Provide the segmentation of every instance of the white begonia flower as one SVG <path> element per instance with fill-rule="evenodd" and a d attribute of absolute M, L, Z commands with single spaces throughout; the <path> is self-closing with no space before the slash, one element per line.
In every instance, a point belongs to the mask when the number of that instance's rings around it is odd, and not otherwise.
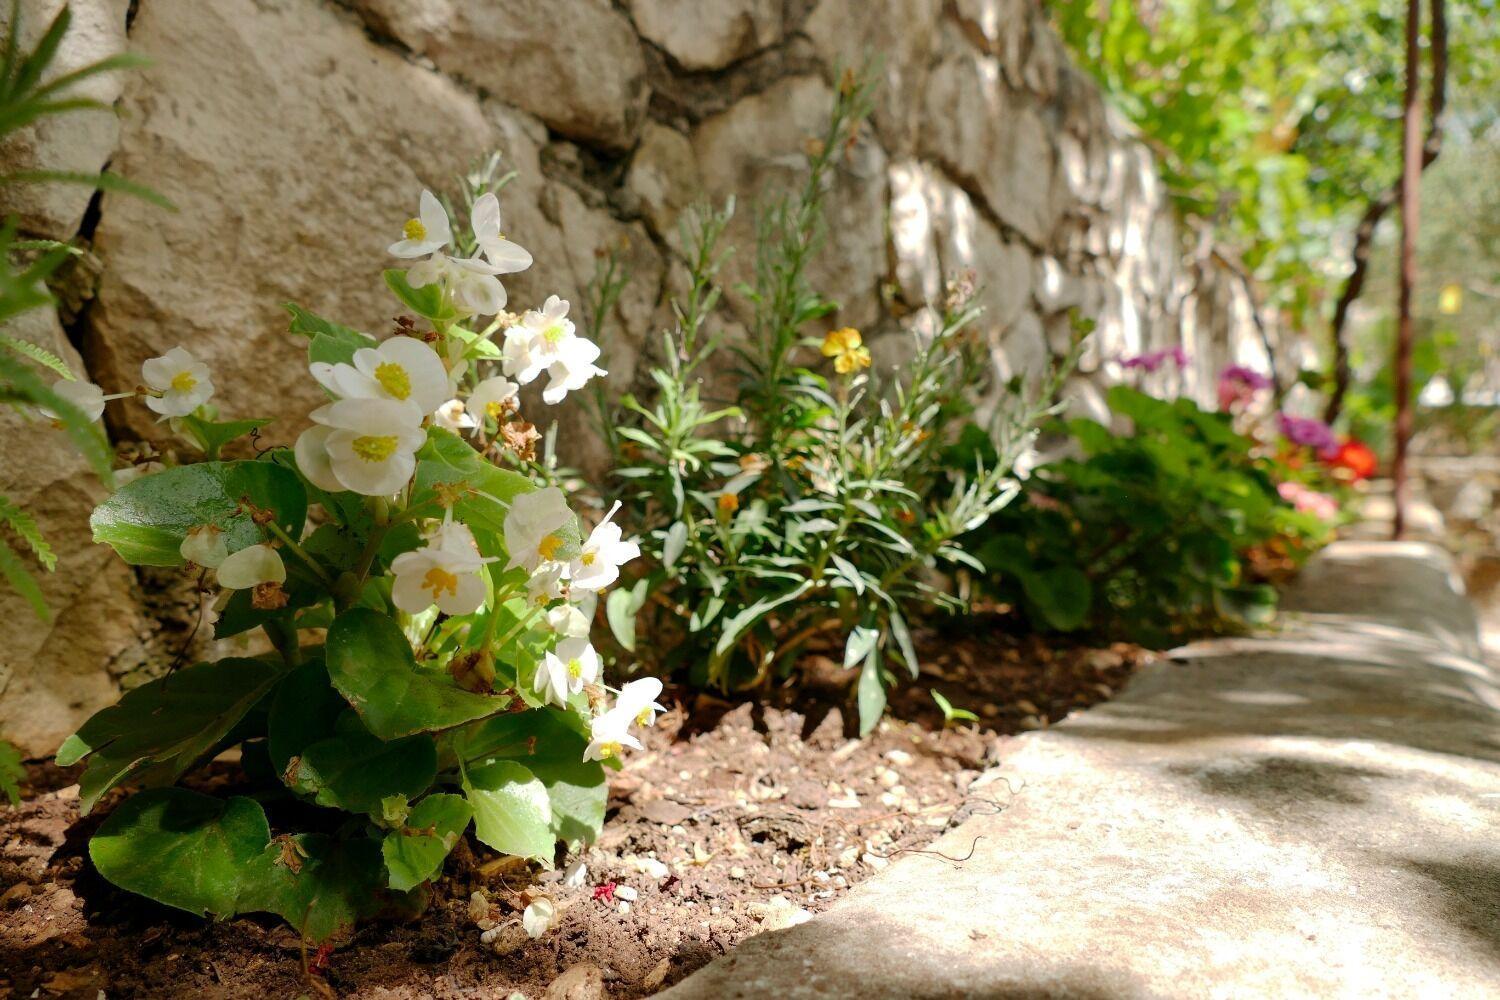
<path fill-rule="evenodd" d="M 528 310 L 517 323 L 506 330 L 502 354 L 502 371 L 523 385 L 529 384 L 558 360 L 565 344 L 576 338 L 574 323 L 566 318 L 570 307 L 568 302 L 553 294 L 546 299 L 541 310 Z"/>
<path fill-rule="evenodd" d="M 597 652 L 586 637 L 572 637 L 561 640 L 554 649 L 546 655 L 559 661 L 564 667 L 569 683 L 569 692 L 575 694 L 582 691 L 585 687 L 598 681 L 602 670 L 602 662 Z"/>
<path fill-rule="evenodd" d="M 533 261 L 532 255 L 519 245 L 506 239 L 502 231 L 501 214 L 498 197 L 492 191 L 482 196 L 475 202 L 471 215 L 471 223 L 476 242 L 481 252 L 498 274 L 515 273 L 529 268 Z"/>
<path fill-rule="evenodd" d="M 487 560 L 480 555 L 469 530 L 460 523 L 448 520 L 429 538 L 426 547 L 398 555 L 390 564 L 394 578 L 392 600 L 398 609 L 414 615 L 424 611 L 435 604 L 443 614 L 460 615 L 472 613 L 482 606 L 487 595 L 483 572 Z"/>
<path fill-rule="evenodd" d="M 533 939 L 540 938 L 552 925 L 556 917 L 556 907 L 552 900 L 544 895 L 531 900 L 523 911 L 522 924 L 526 933 Z"/>
<path fill-rule="evenodd" d="M 408 482 L 416 468 L 415 452 L 427 441 L 420 423 L 422 415 L 412 400 L 344 399 L 320 408 L 310 415 L 315 424 L 298 438 L 294 451 L 299 469 L 314 485 L 329 491 L 349 490 L 368 496 L 392 496 Z"/>
<path fill-rule="evenodd" d="M 120 397 L 107 397 L 99 386 L 87 381 L 66 379 L 61 379 L 53 383 L 51 388 L 53 393 L 80 410 L 89 422 L 97 421 L 102 417 L 107 399 Z M 42 414 L 53 420 L 59 419 L 57 414 L 44 407 L 40 407 Z"/>
<path fill-rule="evenodd" d="M 602 520 L 592 531 L 582 547 L 579 556 L 572 561 L 570 568 L 571 587 L 584 591 L 598 591 L 618 580 L 620 565 L 640 556 L 640 547 L 634 540 L 622 540 L 622 529 L 611 520 L 622 505 L 617 500 Z"/>
<path fill-rule="evenodd" d="M 282 584 L 286 579 L 286 569 L 281 557 L 274 548 L 266 544 L 256 544 L 239 550 L 225 557 L 217 568 L 217 580 L 220 586 L 232 590 L 248 590 L 266 583 Z"/>
<path fill-rule="evenodd" d="M 471 430 L 477 426 L 477 422 L 466 410 L 466 406 L 462 400 L 455 398 L 447 401 L 437 408 L 433 415 L 433 423 L 437 426 L 455 433 L 460 433 L 465 430 Z"/>
<path fill-rule="evenodd" d="M 529 600 L 536 606 L 545 606 L 566 596 L 567 590 L 567 565 L 560 562 L 544 562 L 533 572 L 526 585 Z"/>
<path fill-rule="evenodd" d="M 505 413 L 507 409 L 514 406 L 518 396 L 519 385 L 501 376 L 493 376 L 478 383 L 469 397 L 467 406 L 477 422 L 486 417 L 499 421 Z"/>
<path fill-rule="evenodd" d="M 653 725 L 657 714 L 666 710 L 656 700 L 662 690 L 662 682 L 654 677 L 646 677 L 625 684 L 621 689 L 612 710 L 625 714 L 636 724 L 646 728 Z"/>
<path fill-rule="evenodd" d="M 447 370 L 437 352 L 423 341 L 407 336 L 393 336 L 375 348 L 361 348 L 354 353 L 351 363 L 312 362 L 309 369 L 314 378 L 336 396 L 347 399 L 387 399 L 414 402 L 423 415 L 433 412 L 449 398 L 452 388 Z"/>
<path fill-rule="evenodd" d="M 543 489 L 518 495 L 512 501 L 504 521 L 505 543 L 511 557 L 506 569 L 519 566 L 534 574 L 544 562 L 553 561 L 564 540 L 555 533 L 565 525 L 572 516 L 562 490 L 556 487 L 548 487 Z"/>
<path fill-rule="evenodd" d="M 222 531 L 218 526 L 211 524 L 204 524 L 189 529 L 179 549 L 181 556 L 187 561 L 206 568 L 215 568 L 220 566 L 228 555 L 227 544 Z"/>
<path fill-rule="evenodd" d="M 406 272 L 406 279 L 409 286 L 415 289 L 435 284 L 442 284 L 454 271 L 446 255 L 435 252 L 432 256 L 413 265 Z"/>
<path fill-rule="evenodd" d="M 450 279 L 454 305 L 463 313 L 481 315 L 495 315 L 502 311 L 508 300 L 507 292 L 497 276 L 498 271 L 479 257 L 468 258 L 448 257 L 448 275 Z"/>
<path fill-rule="evenodd" d="M 584 761 L 603 760 L 618 757 L 624 747 L 639 750 L 643 748 L 639 740 L 629 732 L 633 719 L 632 715 L 623 713 L 617 707 L 591 719 L 591 738 L 584 752 Z"/>
<path fill-rule="evenodd" d="M 452 240 L 451 225 L 447 214 L 439 200 L 429 191 L 424 189 L 419 199 L 419 211 L 417 216 L 408 220 L 403 227 L 403 239 L 390 245 L 388 253 L 403 258 L 416 258 L 436 253 L 446 247 Z"/>
<path fill-rule="evenodd" d="M 551 406 L 561 402 L 568 392 L 580 389 L 592 378 L 608 375 L 607 371 L 594 364 L 602 352 L 596 344 L 584 338 L 575 336 L 564 343 L 557 352 L 556 358 L 548 367 L 549 382 L 543 392 L 543 401 Z"/>
<path fill-rule="evenodd" d="M 550 704 L 566 709 L 571 686 L 566 664 L 550 651 L 538 666 L 534 683 L 534 688 L 544 704 Z"/>
<path fill-rule="evenodd" d="M 208 367 L 194 358 L 188 351 L 179 346 L 168 351 L 165 355 L 149 359 L 142 364 L 142 376 L 144 384 L 155 393 L 146 397 L 146 406 L 165 417 L 186 416 L 208 401 L 215 393 Z"/>
<path fill-rule="evenodd" d="M 551 609 L 546 613 L 546 620 L 549 628 L 558 635 L 567 638 L 587 637 L 590 631 L 590 621 L 576 605 L 564 604 Z"/>

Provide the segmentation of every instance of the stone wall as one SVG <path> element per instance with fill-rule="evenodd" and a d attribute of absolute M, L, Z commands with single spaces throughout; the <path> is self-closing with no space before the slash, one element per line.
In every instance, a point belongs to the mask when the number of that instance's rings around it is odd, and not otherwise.
<path fill-rule="evenodd" d="M 842 302 L 838 323 L 861 326 L 883 352 L 901 336 L 898 321 L 941 297 L 946 275 L 972 267 L 983 285 L 984 326 L 1000 373 L 1033 372 L 1067 342 L 1071 306 L 1099 320 L 1098 333 L 1069 392 L 1083 408 L 1096 411 L 1111 357 L 1182 342 L 1195 356 L 1187 388 L 1204 392 L 1222 361 L 1264 359 L 1243 286 L 1209 252 L 1187 255 L 1150 155 L 1067 56 L 1036 0 L 142 0 L 72 0 L 77 24 L 62 48 L 67 66 L 126 48 L 150 56 L 150 67 L 94 86 L 120 110 L 53 123 L 0 152 L 0 162 L 92 171 L 107 166 L 172 198 L 174 214 L 132 198 L 63 188 L 0 194 L 30 233 L 87 243 L 92 254 L 71 271 L 61 317 L 28 316 L 19 331 L 65 352 L 110 392 L 134 386 L 141 361 L 180 342 L 211 364 L 225 415 L 282 414 L 273 437 L 289 442 L 318 396 L 279 305 L 289 299 L 368 331 L 386 331 L 395 310 L 377 278 L 394 225 L 410 215 L 420 186 L 442 187 L 480 155 L 497 148 L 519 176 L 504 195 L 507 234 L 532 250 L 538 265 L 508 283 L 513 303 L 525 306 L 553 291 L 578 302 L 602 246 L 623 247 L 633 280 L 620 302 L 607 357 L 616 385 L 633 380 L 637 348 L 667 316 L 662 293 L 678 275 L 676 217 L 699 197 L 740 196 L 730 283 L 748 273 L 754 197 L 798 177 L 800 151 L 830 105 L 836 65 L 878 55 L 882 82 L 873 121 L 836 171 L 828 242 L 815 278 Z M 95 490 L 66 448 L 10 415 L 0 415 L 0 487 L 41 512 L 63 561 L 46 585 L 57 627 L 40 629 L 15 597 L 0 592 L 0 732 L 41 753 L 133 676 L 159 669 L 175 651 L 161 636 L 159 582 L 143 582 L 80 533 Z M 144 408 L 112 405 L 108 428 L 120 442 L 157 435 Z M 32 36 L 62 0 L 23 0 Z"/>

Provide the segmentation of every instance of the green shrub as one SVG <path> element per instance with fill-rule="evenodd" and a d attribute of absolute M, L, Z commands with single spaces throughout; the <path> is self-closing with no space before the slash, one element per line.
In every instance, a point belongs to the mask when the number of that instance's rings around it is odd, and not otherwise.
<path fill-rule="evenodd" d="M 1254 440 L 1236 431 L 1229 415 L 1205 411 L 1186 398 L 1165 402 L 1126 386 L 1115 386 L 1107 396 L 1114 413 L 1129 420 L 1132 430 L 1118 434 L 1088 418 L 1066 421 L 1065 428 L 1080 456 L 1044 465 L 1026 482 L 1021 499 L 964 540 L 987 569 L 982 584 L 995 598 L 1014 607 L 1034 629 L 1064 631 L 1084 630 L 1157 644 L 1185 632 L 1264 621 L 1275 611 L 1275 589 L 1254 580 L 1246 559 L 1256 549 L 1285 539 L 1288 552 L 1303 555 L 1329 535 L 1329 524 L 1313 514 L 1298 512 L 1278 494 L 1279 471 L 1273 460 L 1256 456 Z"/>
<path fill-rule="evenodd" d="M 627 506 L 636 516 L 645 557 L 640 570 L 608 600 L 608 620 L 620 644 L 662 671 L 680 671 L 693 683 L 738 690 L 762 688 L 793 671 L 800 651 L 815 637 L 842 641 L 844 666 L 858 669 L 857 702 L 862 732 L 882 715 L 893 664 L 917 671 L 910 622 L 915 614 L 963 607 L 933 571 L 976 564 L 957 541 L 1007 504 L 1016 491 L 1010 467 L 1051 398 L 1050 385 L 1029 399 L 1012 386 L 993 421 L 997 447 L 984 462 L 953 469 L 942 460 L 953 429 L 964 425 L 988 370 L 984 348 L 970 332 L 972 287 L 957 281 L 929 330 L 905 332 L 908 360 L 890 377 L 874 369 L 861 333 L 848 327 L 820 333 L 818 324 L 837 307 L 808 284 L 807 265 L 818 248 L 828 176 L 868 110 L 868 84 L 846 75 L 824 134 L 810 145 L 807 180 L 798 193 L 773 201 L 760 214 L 754 286 L 744 290 L 753 311 L 745 343 L 725 343 L 718 332 L 720 241 L 734 206 L 691 214 L 682 229 L 691 281 L 674 305 L 678 323 L 662 337 L 661 363 L 650 371 L 653 399 L 626 398 L 621 412 L 604 408 L 603 432 L 615 442 Z M 723 399 L 710 403 L 701 382 L 709 372 Z"/>

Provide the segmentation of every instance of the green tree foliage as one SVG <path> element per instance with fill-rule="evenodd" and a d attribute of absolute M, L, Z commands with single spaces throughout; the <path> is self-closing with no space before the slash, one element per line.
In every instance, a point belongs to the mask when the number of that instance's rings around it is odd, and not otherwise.
<path fill-rule="evenodd" d="M 1051 5 L 1058 28 L 1081 60 L 1158 153 L 1172 197 L 1189 224 L 1208 227 L 1241 251 L 1249 270 L 1269 289 L 1268 304 L 1286 315 L 1294 329 L 1320 330 L 1329 286 L 1348 270 L 1346 236 L 1366 204 L 1391 186 L 1399 172 L 1403 0 L 1159 0 L 1061 0 Z M 1449 51 L 1450 129 L 1479 134 L 1495 121 L 1497 87 L 1500 83 L 1500 15 L 1493 0 L 1448 5 Z"/>

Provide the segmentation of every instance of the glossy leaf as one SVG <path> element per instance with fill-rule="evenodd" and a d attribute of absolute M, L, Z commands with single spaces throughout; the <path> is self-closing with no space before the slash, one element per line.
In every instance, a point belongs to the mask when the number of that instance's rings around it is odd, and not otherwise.
<path fill-rule="evenodd" d="M 382 854 L 388 874 L 388 884 L 393 889 L 405 891 L 433 878 L 441 871 L 443 862 L 464 831 L 473 815 L 472 808 L 463 797 L 453 794 L 432 794 L 422 799 L 412 810 L 400 829 L 388 832 L 382 842 Z"/>
<path fill-rule="evenodd" d="M 464 793 L 474 812 L 476 835 L 481 842 L 501 853 L 535 859 L 550 868 L 556 839 L 553 833 L 550 801 L 546 787 L 529 769 L 511 760 L 495 760 L 467 769 L 463 785 Z"/>
<path fill-rule="evenodd" d="M 298 477 L 292 471 L 270 462 L 248 461 L 210 462 L 167 469 L 127 483 L 97 507 L 90 520 L 95 541 L 109 544 L 128 562 L 138 565 L 175 566 L 184 562 L 178 550 L 189 529 L 210 523 L 222 529 L 230 552 L 267 540 L 264 531 L 242 507 L 242 499 L 274 514 L 276 522 L 294 537 L 300 536 L 306 516 L 307 496 Z"/>
<path fill-rule="evenodd" d="M 507 698 L 473 693 L 460 688 L 447 673 L 419 666 L 399 625 L 389 617 L 371 609 L 356 607 L 339 615 L 328 632 L 325 653 L 329 677 L 335 687 L 357 711 L 370 732 L 384 741 L 449 728 L 499 712 L 509 703 Z"/>

